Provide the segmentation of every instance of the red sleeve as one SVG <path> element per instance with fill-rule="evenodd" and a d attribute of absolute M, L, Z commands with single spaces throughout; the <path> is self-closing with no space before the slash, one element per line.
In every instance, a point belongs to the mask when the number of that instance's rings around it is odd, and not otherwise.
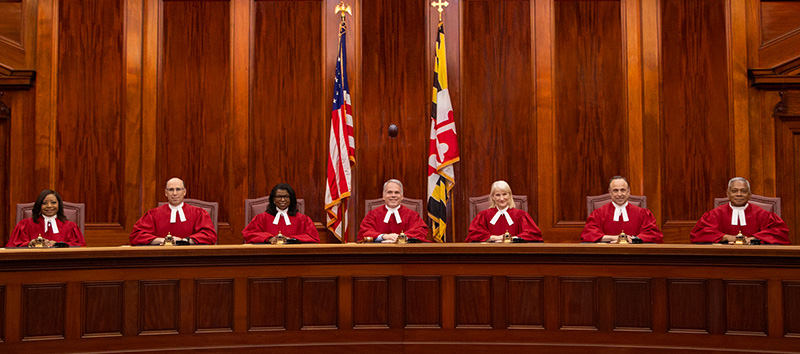
<path fill-rule="evenodd" d="M 604 234 L 602 227 L 603 221 L 601 215 L 603 208 L 600 208 L 593 211 L 589 216 L 581 233 L 582 242 L 597 242 L 603 238 Z"/>
<path fill-rule="evenodd" d="M 157 209 L 151 209 L 138 220 L 134 225 L 131 233 L 129 237 L 131 245 L 144 245 L 149 244 L 158 236 L 154 235 L 155 227 L 154 214 Z"/>
<path fill-rule="evenodd" d="M 299 232 L 304 232 L 296 235 L 290 236 L 296 238 L 300 241 L 304 243 L 319 243 L 319 235 L 315 225 L 312 219 L 305 215 L 298 212 L 296 215 L 296 220 L 301 224 L 297 226 Z"/>
<path fill-rule="evenodd" d="M 641 222 L 639 230 L 639 234 L 634 236 L 641 238 L 643 242 L 648 243 L 663 243 L 663 233 L 659 229 L 655 218 L 652 213 L 648 209 L 640 208 L 641 214 Z"/>
<path fill-rule="evenodd" d="M 383 233 L 377 231 L 376 227 L 376 223 L 377 215 L 380 211 L 377 209 L 373 209 L 365 216 L 360 225 L 357 240 L 362 241 L 364 237 L 372 237 L 373 241 L 376 238 Z"/>
<path fill-rule="evenodd" d="M 719 223 L 717 219 L 717 214 L 714 209 L 704 213 L 690 233 L 690 241 L 693 243 L 712 243 L 719 242 L 725 234 L 719 230 Z"/>
<path fill-rule="evenodd" d="M 468 234 L 465 242 L 483 242 L 487 241 L 491 235 L 486 224 L 487 224 L 488 209 L 478 213 L 471 223 L 469 227 Z"/>
<path fill-rule="evenodd" d="M 203 244 L 212 245 L 217 243 L 217 234 L 208 212 L 201 208 L 194 208 L 196 213 L 195 224 L 193 229 L 194 233 L 188 237 L 194 240 L 198 244 Z"/>
<path fill-rule="evenodd" d="M 65 237 L 63 242 L 67 243 L 71 246 L 86 246 L 83 234 L 81 233 L 80 229 L 77 224 L 73 222 L 68 221 L 64 222 L 64 226 L 67 226 Z"/>
<path fill-rule="evenodd" d="M 543 241 L 542 235 L 540 230 L 533 220 L 531 216 L 526 212 L 520 209 L 518 213 L 518 220 L 521 224 L 520 227 L 520 231 L 516 236 L 529 241 Z"/>
<path fill-rule="evenodd" d="M 27 219 L 23 219 L 16 225 L 10 237 L 6 247 L 26 247 L 31 239 L 28 228 L 30 223 L 33 223 Z"/>
<path fill-rule="evenodd" d="M 428 232 L 426 223 L 420 218 L 418 213 L 410 209 L 405 209 L 409 211 L 405 215 L 401 217 L 405 220 L 408 219 L 408 229 L 404 231 L 405 235 L 408 237 L 412 237 L 421 241 L 428 242 L 427 237 Z"/>
<path fill-rule="evenodd" d="M 752 235 L 765 243 L 786 245 L 790 244 L 788 237 L 789 231 L 788 227 L 782 219 L 777 214 L 765 211 L 759 218 L 759 226 L 761 230 Z"/>
<path fill-rule="evenodd" d="M 266 213 L 262 213 L 257 215 L 251 221 L 242 232 L 245 243 L 265 243 L 270 238 L 274 236 L 274 235 L 264 230 L 265 218 Z"/>

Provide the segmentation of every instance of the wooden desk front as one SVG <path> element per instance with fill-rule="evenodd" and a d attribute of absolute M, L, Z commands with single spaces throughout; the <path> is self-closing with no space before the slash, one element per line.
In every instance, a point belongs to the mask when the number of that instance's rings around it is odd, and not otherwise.
<path fill-rule="evenodd" d="M 141 352 L 165 348 L 173 351 L 303 353 L 311 352 L 410 353 L 620 353 L 696 353 L 732 349 L 736 352 L 800 353 L 800 246 L 741 246 L 549 244 L 428 244 L 390 245 L 270 245 L 84 248 L 38 250 L 12 249 L 0 250 L 0 352 Z"/>

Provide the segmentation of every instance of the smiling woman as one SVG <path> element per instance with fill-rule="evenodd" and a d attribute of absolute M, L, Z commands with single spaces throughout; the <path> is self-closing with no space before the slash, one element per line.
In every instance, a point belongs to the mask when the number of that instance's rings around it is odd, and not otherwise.
<path fill-rule="evenodd" d="M 258 215 L 252 220 L 242 232 L 245 243 L 272 243 L 279 234 L 297 242 L 306 243 L 319 243 L 319 235 L 312 219 L 298 211 L 296 193 L 290 185 L 285 183 L 279 183 L 273 187 L 269 197 L 269 203 L 265 212 Z"/>
<path fill-rule="evenodd" d="M 500 180 L 492 184 L 490 190 L 490 208 L 482 211 L 471 222 L 466 242 L 504 242 L 505 234 L 521 242 L 539 242 L 543 241 L 541 231 L 528 213 L 516 208 L 511 188 L 506 181 Z"/>
<path fill-rule="evenodd" d="M 61 197 L 56 191 L 47 189 L 42 191 L 34 204 L 32 217 L 20 221 L 15 228 L 6 247 L 33 247 L 41 235 L 44 247 L 65 246 L 85 246 L 84 238 L 78 226 L 74 222 L 67 220 L 64 214 L 63 203 Z"/>

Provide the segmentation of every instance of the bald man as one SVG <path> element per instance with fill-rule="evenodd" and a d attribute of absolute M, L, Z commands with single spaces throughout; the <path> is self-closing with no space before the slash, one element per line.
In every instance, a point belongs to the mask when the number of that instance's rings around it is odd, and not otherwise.
<path fill-rule="evenodd" d="M 129 237 L 131 245 L 162 245 L 168 233 L 177 241 L 186 241 L 190 244 L 215 244 L 217 240 L 217 235 L 209 214 L 204 209 L 185 204 L 184 199 L 187 192 L 184 182 L 178 178 L 168 180 L 164 191 L 169 203 L 150 210 L 137 221 Z"/>

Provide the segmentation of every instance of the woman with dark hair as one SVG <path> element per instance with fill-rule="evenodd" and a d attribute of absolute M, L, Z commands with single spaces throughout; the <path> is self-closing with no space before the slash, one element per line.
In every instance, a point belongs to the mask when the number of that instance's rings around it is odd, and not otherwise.
<path fill-rule="evenodd" d="M 85 246 L 84 238 L 77 224 L 71 221 L 67 220 L 64 214 L 63 203 L 61 196 L 55 191 L 48 189 L 42 191 L 34 204 L 31 218 L 22 219 L 16 226 L 11 235 L 6 247 L 24 247 L 29 245 L 41 235 L 47 247 L 51 247 L 57 243 L 62 242 L 72 246 Z"/>
<path fill-rule="evenodd" d="M 313 221 L 307 216 L 298 212 L 296 193 L 290 185 L 281 183 L 273 187 L 269 197 L 269 203 L 265 212 L 255 216 L 243 231 L 244 243 L 260 243 L 271 242 L 279 233 L 288 238 L 293 238 L 304 243 L 319 243 L 319 235 Z"/>

